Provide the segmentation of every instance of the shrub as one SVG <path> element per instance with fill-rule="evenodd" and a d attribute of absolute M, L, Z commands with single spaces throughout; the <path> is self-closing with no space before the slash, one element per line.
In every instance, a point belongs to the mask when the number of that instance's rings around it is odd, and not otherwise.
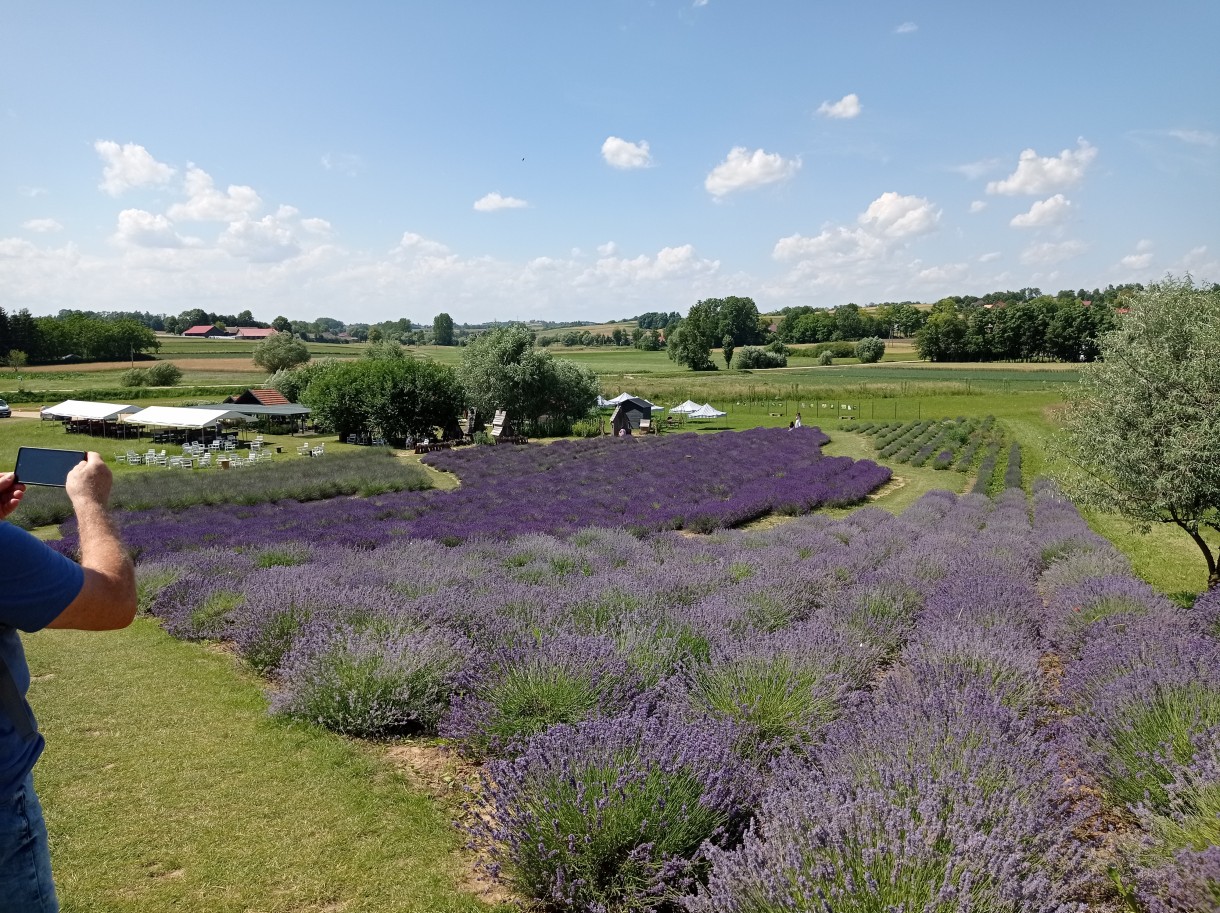
<path fill-rule="evenodd" d="M 855 346 L 854 353 L 855 357 L 859 359 L 861 363 L 877 363 L 885 353 L 885 343 L 878 337 L 867 337 L 858 341 Z"/>
<path fill-rule="evenodd" d="M 1167 785 L 1174 781 L 1177 769 L 1192 762 L 1198 735 L 1220 726 L 1220 686 L 1196 680 L 1186 668 L 1152 670 L 1138 669 L 1108 684 L 1093 698 L 1088 712 L 1079 719 L 1086 744 L 1093 751 L 1104 791 L 1109 800 L 1120 807 L 1144 805 L 1154 811 L 1162 811 L 1171 804 Z"/>
<path fill-rule="evenodd" d="M 1198 851 L 1187 850 L 1178 854 L 1172 863 L 1144 875 L 1137 895 L 1150 913 L 1195 913 L 1199 911 L 1220 909 L 1220 846 L 1213 845 Z"/>
<path fill-rule="evenodd" d="M 745 346 L 735 352 L 734 357 L 738 370 L 775 368 L 787 366 L 787 354 L 774 352 L 755 346 Z"/>
<path fill-rule="evenodd" d="M 1052 913 L 1074 908 L 1067 904 L 1085 880 L 1083 853 L 1072 832 L 1078 824 L 1059 791 L 1062 776 L 1054 753 L 1034 731 L 1032 721 L 1021 720 L 978 689 L 927 693 L 884 686 L 875 713 L 845 724 L 814 772 L 800 762 L 782 761 L 774 772 L 776 787 L 763 798 L 756 821 L 737 851 L 711 848 L 712 870 L 707 888 L 686 905 L 694 913 L 758 913 L 783 910 L 820 910 L 838 913 L 990 911 Z"/>
<path fill-rule="evenodd" d="M 560 725 L 530 741 L 519 759 L 489 763 L 483 782 L 491 806 L 475 830 L 476 839 L 490 843 L 500 872 L 521 894 L 543 901 L 550 909 L 621 911 L 673 910 L 706 870 L 705 855 L 710 847 L 731 847 L 739 837 L 759 792 L 756 775 L 732 754 L 733 729 L 722 724 L 635 715 L 592 721 L 578 726 Z"/>
<path fill-rule="evenodd" d="M 456 676 L 470 659 L 471 647 L 461 636 L 440 629 L 418 629 L 408 625 L 388 630 L 382 625 L 316 625 L 296 640 L 281 666 L 282 689 L 273 703 L 273 711 L 320 725 L 347 735 L 376 736 L 408 731 L 432 732 L 446 709 Z"/>
<path fill-rule="evenodd" d="M 600 423 L 597 419 L 591 418 L 578 420 L 572 424 L 572 433 L 574 437 L 589 438 L 598 437 L 601 433 L 601 428 Z"/>
<path fill-rule="evenodd" d="M 161 362 L 147 369 L 147 376 L 146 385 L 163 387 L 174 386 L 179 383 L 183 375 L 182 370 L 176 365 L 171 362 Z"/>
<path fill-rule="evenodd" d="M 519 746 L 522 740 L 558 724 L 575 724 L 596 716 L 624 711 L 641 690 L 639 678 L 607 638 L 598 636 L 562 635 L 539 643 L 510 646 L 496 651 L 483 669 L 471 668 L 464 671 L 460 680 L 462 695 L 456 699 L 441 732 L 446 736 L 462 739 L 466 748 L 476 755 L 496 754 Z"/>
<path fill-rule="evenodd" d="M 120 378 L 120 383 L 125 387 L 169 387 L 177 385 L 183 376 L 181 369 L 171 362 L 161 362 L 147 369 L 134 368 L 124 372 Z"/>
<path fill-rule="evenodd" d="M 817 359 L 817 363 L 821 366 L 829 366 L 833 364 L 833 356 L 830 351 L 822 351 Z"/>
<path fill-rule="evenodd" d="M 772 755 L 786 750 L 807 748 L 825 726 L 838 716 L 844 687 L 841 678 L 812 663 L 803 663 L 791 656 L 744 656 L 732 661 L 720 661 L 699 666 L 693 671 L 689 699 L 700 714 L 736 722 L 743 732 L 740 748 L 749 756 Z"/>

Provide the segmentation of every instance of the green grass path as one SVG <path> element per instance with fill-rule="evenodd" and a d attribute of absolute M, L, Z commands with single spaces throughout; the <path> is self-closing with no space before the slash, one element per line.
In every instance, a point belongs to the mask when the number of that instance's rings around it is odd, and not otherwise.
<path fill-rule="evenodd" d="M 139 618 L 130 629 L 113 633 L 44 632 L 25 638 L 34 682 L 29 693 L 49 745 L 34 774 L 50 830 L 55 875 L 65 913 L 186 910 L 213 913 L 356 913 L 360 911 L 473 911 L 490 909 L 458 890 L 460 837 L 436 802 L 411 790 L 375 748 L 309 728 L 284 724 L 268 718 L 262 688 L 228 656 L 205 646 L 172 640 L 151 620 Z"/>

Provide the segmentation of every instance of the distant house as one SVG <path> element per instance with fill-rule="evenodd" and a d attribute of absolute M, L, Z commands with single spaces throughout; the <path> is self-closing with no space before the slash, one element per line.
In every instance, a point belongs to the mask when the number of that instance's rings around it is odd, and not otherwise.
<path fill-rule="evenodd" d="M 183 332 L 182 336 L 199 338 L 214 337 L 224 337 L 228 335 L 224 331 L 213 325 L 198 325 L 190 328 Z"/>
<path fill-rule="evenodd" d="M 239 339 L 262 340 L 277 334 L 278 331 L 272 328 L 239 327 L 236 331 L 235 338 Z"/>
<path fill-rule="evenodd" d="M 270 406 L 289 404 L 289 400 L 278 390 L 271 388 L 252 388 L 226 398 L 225 403 L 234 404 Z"/>

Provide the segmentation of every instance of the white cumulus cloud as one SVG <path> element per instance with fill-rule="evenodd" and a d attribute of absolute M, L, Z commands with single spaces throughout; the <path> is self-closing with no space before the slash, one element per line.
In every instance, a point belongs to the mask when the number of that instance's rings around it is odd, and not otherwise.
<path fill-rule="evenodd" d="M 883 285 L 895 289 L 909 283 L 918 270 L 918 261 L 911 262 L 908 250 L 917 237 L 936 231 L 942 211 L 923 197 L 887 192 L 878 197 L 857 217 L 855 225 L 828 226 L 815 236 L 808 237 L 797 234 L 780 239 L 773 248 L 772 259 L 791 262 L 790 272 L 775 289 L 783 294 L 802 288 L 806 295 L 811 288 L 847 290 Z M 920 281 L 931 282 L 934 273 L 929 271 Z"/>
<path fill-rule="evenodd" d="M 175 232 L 171 222 L 163 215 L 155 214 L 139 209 L 126 209 L 119 213 L 116 230 L 113 240 L 122 246 L 129 247 L 160 248 L 180 248 L 186 246 L 186 240 Z"/>
<path fill-rule="evenodd" d="M 301 253 L 302 247 L 283 212 L 256 220 L 247 217 L 231 222 L 220 237 L 218 243 L 221 248 L 233 256 L 256 263 L 275 263 L 290 259 Z"/>
<path fill-rule="evenodd" d="M 917 24 L 913 22 L 907 21 L 896 27 L 894 31 L 898 34 L 907 34 L 912 33 L 918 30 Z"/>
<path fill-rule="evenodd" d="M 447 256 L 450 252 L 449 248 L 442 243 L 427 238 L 420 234 L 413 232 L 405 232 L 396 248 L 392 252 L 392 254 L 414 257 L 436 257 Z"/>
<path fill-rule="evenodd" d="M 1146 239 L 1142 239 L 1137 243 L 1135 252 L 1121 258 L 1119 262 L 1121 266 L 1133 270 L 1144 270 L 1153 262 L 1153 241 Z"/>
<path fill-rule="evenodd" d="M 634 258 L 607 256 L 600 259 L 575 280 L 577 285 L 599 285 L 605 283 L 615 286 L 620 286 L 650 281 L 659 282 L 680 279 L 689 279 L 718 272 L 720 265 L 719 261 L 699 257 L 691 243 L 685 245 L 662 248 L 655 256 L 640 255 Z"/>
<path fill-rule="evenodd" d="M 1023 264 L 1032 266 L 1053 265 L 1073 258 L 1083 253 L 1088 248 L 1084 243 L 1076 240 L 1068 240 L 1060 242 L 1047 242 L 1030 245 L 1021 252 L 1020 259 Z"/>
<path fill-rule="evenodd" d="M 862 108 L 858 96 L 852 92 L 836 102 L 824 101 L 816 112 L 832 119 L 849 119 L 857 117 L 861 112 Z"/>
<path fill-rule="evenodd" d="M 778 154 L 767 153 L 760 148 L 751 152 L 744 147 L 734 147 L 723 162 L 715 167 L 705 179 L 705 188 L 717 199 L 738 190 L 751 189 L 785 180 L 795 174 L 801 164 L 799 159 L 786 159 Z"/>
<path fill-rule="evenodd" d="M 1010 225 L 1017 228 L 1036 228 L 1059 224 L 1067 220 L 1071 213 L 1072 203 L 1061 194 L 1056 194 L 1046 200 L 1034 202 L 1028 212 L 1019 214 L 1012 218 Z"/>
<path fill-rule="evenodd" d="M 1026 194 L 1038 195 L 1071 188 L 1078 184 L 1097 155 L 1097 149 L 1081 137 L 1075 149 L 1065 149 L 1058 156 L 1040 157 L 1034 149 L 1026 149 L 1020 155 L 1016 170 L 1008 177 L 1002 180 L 989 182 L 986 189 L 989 194 L 1014 195 Z"/>
<path fill-rule="evenodd" d="M 895 192 L 886 192 L 871 203 L 866 211 L 858 219 L 860 224 L 882 236 L 897 239 L 927 233 L 936 229 L 942 212 L 925 198 L 901 195 Z"/>
<path fill-rule="evenodd" d="M 41 233 L 53 232 L 62 230 L 63 226 L 60 222 L 52 218 L 39 218 L 28 220 L 22 224 L 22 227 L 30 231 Z"/>
<path fill-rule="evenodd" d="M 601 149 L 604 160 L 613 167 L 620 169 L 633 169 L 649 167 L 652 163 L 648 141 L 642 141 L 635 143 L 610 135 L 604 142 Z"/>
<path fill-rule="evenodd" d="M 114 141 L 98 140 L 93 146 L 104 162 L 103 178 L 99 188 L 113 196 L 117 196 L 129 189 L 146 186 L 158 186 L 166 184 L 175 173 L 175 168 L 155 160 L 145 147 L 130 143 L 121 146 Z"/>
<path fill-rule="evenodd" d="M 983 211 L 987 206 L 986 201 L 979 200 L 975 200 L 970 203 L 969 210 L 970 214 L 976 214 Z"/>
<path fill-rule="evenodd" d="M 518 198 L 502 196 L 499 192 L 493 191 L 476 201 L 472 206 L 476 211 L 487 212 L 509 209 L 524 208 L 528 206 L 527 201 Z"/>
<path fill-rule="evenodd" d="M 252 187 L 241 185 L 230 185 L 224 193 L 215 188 L 212 176 L 193 164 L 189 167 L 183 184 L 188 197 L 186 202 L 173 204 L 168 211 L 169 217 L 176 221 L 219 221 L 230 222 L 240 220 L 252 215 L 262 207 L 262 200 Z"/>

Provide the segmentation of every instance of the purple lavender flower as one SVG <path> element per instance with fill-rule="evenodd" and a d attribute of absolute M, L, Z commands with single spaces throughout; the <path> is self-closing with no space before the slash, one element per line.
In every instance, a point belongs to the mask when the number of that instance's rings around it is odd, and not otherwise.
<path fill-rule="evenodd" d="M 1212 913 L 1220 908 L 1220 846 L 1214 845 L 1197 851 L 1185 850 L 1178 853 L 1172 862 L 1157 869 L 1143 872 L 1137 895 L 1150 913 Z"/>
<path fill-rule="evenodd" d="M 781 909 L 855 911 L 989 909 L 1053 913 L 1081 908 L 1070 900 L 1086 881 L 1083 848 L 1072 834 L 1080 819 L 1068 806 L 1055 756 L 1029 723 L 980 690 L 920 693 L 919 687 L 909 679 L 884 689 L 875 712 L 844 721 L 812 769 L 789 760 L 775 772 L 776 788 L 764 797 L 756 821 L 738 850 L 711 848 L 712 871 L 706 888 L 686 904 L 695 913 L 742 913 Z"/>
<path fill-rule="evenodd" d="M 480 755 L 510 752 L 524 739 L 559 723 L 575 724 L 595 716 L 612 715 L 626 710 L 642 691 L 641 679 L 618 652 L 610 639 L 598 636 L 562 634 L 495 650 L 483 664 L 463 669 L 459 683 L 460 694 L 454 701 L 450 713 L 441 730 L 443 735 L 462 740 L 466 748 Z"/>
<path fill-rule="evenodd" d="M 573 726 L 561 724 L 530 740 L 519 758 L 488 763 L 483 787 L 489 806 L 474 836 L 494 846 L 499 873 L 524 896 L 536 898 L 554 910 L 653 911 L 672 910 L 676 901 L 689 892 L 706 869 L 706 855 L 715 848 L 733 846 L 747 822 L 759 792 L 758 773 L 737 759 L 731 748 L 735 734 L 729 725 L 639 714 L 604 718 Z"/>
<path fill-rule="evenodd" d="M 378 625 L 362 628 L 345 625 L 334 627 L 314 623 L 296 641 L 284 659 L 280 674 L 281 690 L 274 699 L 272 711 L 305 720 L 348 735 L 375 736 L 404 732 L 432 732 L 447 707 L 457 674 L 472 660 L 473 648 L 463 637 L 444 630 Z"/>

